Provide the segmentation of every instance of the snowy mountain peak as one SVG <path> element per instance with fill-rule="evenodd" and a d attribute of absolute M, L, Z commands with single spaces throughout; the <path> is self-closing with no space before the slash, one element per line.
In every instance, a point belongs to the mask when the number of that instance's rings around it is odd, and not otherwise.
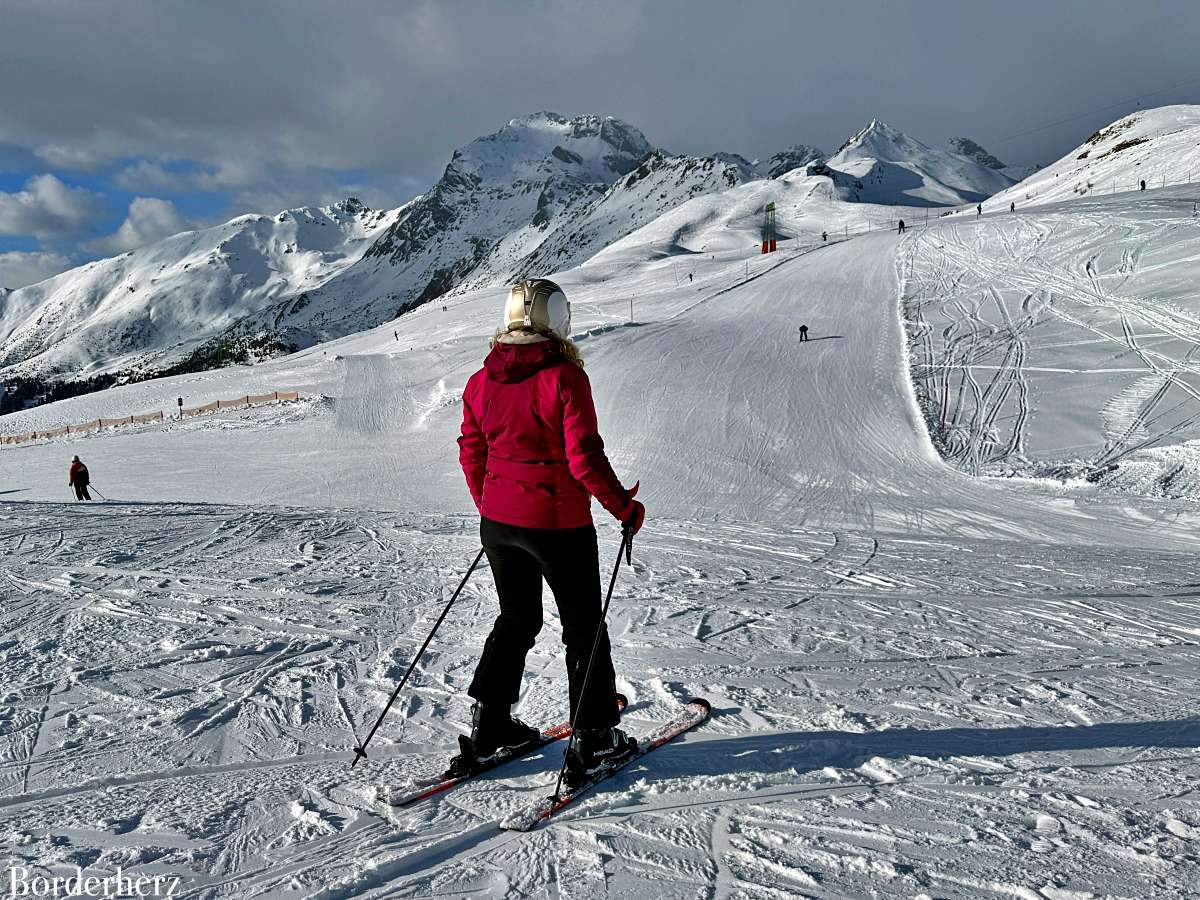
<path fill-rule="evenodd" d="M 894 160 L 906 157 L 914 152 L 929 151 L 927 146 L 876 118 L 872 118 L 868 125 L 846 141 L 834 156 L 852 157 L 869 157 L 879 159 Z"/>
<path fill-rule="evenodd" d="M 849 139 L 826 164 L 830 170 L 850 178 L 834 179 L 844 200 L 895 205 L 959 205 L 978 202 L 1010 186 L 1014 181 L 1001 172 L 972 158 L 934 149 L 877 119 L 873 117 L 869 124 Z"/>
<path fill-rule="evenodd" d="M 571 178 L 609 183 L 634 168 L 653 148 L 639 130 L 615 118 L 587 115 L 570 118 L 551 112 L 542 112 L 513 119 L 495 133 L 479 138 L 454 152 L 444 178 L 458 179 L 469 189 L 490 182 L 509 182 L 515 179 L 537 179 L 559 172 Z"/>
<path fill-rule="evenodd" d="M 575 139 L 596 138 L 623 152 L 638 149 L 644 154 L 651 149 L 643 134 L 635 127 L 615 117 L 591 115 L 568 117 L 552 112 L 544 111 L 527 116 L 512 119 L 498 134 L 520 130 L 548 132 Z"/>
<path fill-rule="evenodd" d="M 357 215 L 364 212 L 369 212 L 370 208 L 354 197 L 347 197 L 347 198 L 334 204 L 332 208 L 333 210 L 346 213 L 352 215 Z"/>
<path fill-rule="evenodd" d="M 949 145 L 953 153 L 973 160 L 991 169 L 1001 170 L 1006 168 L 1006 164 L 990 153 L 973 140 L 961 136 L 950 139 Z"/>

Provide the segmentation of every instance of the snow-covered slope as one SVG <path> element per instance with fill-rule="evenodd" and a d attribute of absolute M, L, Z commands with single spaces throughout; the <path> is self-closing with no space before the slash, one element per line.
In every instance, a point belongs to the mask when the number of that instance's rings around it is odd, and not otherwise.
<path fill-rule="evenodd" d="M 531 253 L 506 274 L 541 274 L 575 267 L 613 243 L 694 197 L 716 193 L 759 177 L 745 160 L 726 161 L 719 157 L 688 157 L 670 156 L 656 151 L 635 170 L 622 178 L 600 198 L 561 217 L 547 238 Z"/>
<path fill-rule="evenodd" d="M 847 141 L 826 163 L 829 168 L 852 177 L 854 181 L 848 184 L 838 182 L 843 199 L 862 202 L 915 206 L 951 206 L 977 202 L 1010 186 L 1014 182 L 989 163 L 980 162 L 979 155 L 984 149 L 971 142 L 971 156 L 965 156 L 932 148 L 873 118 L 866 127 Z"/>
<path fill-rule="evenodd" d="M 116 403 L 137 411 L 182 393 L 189 402 L 283 386 L 301 387 L 305 402 L 0 450 L 1 633 L 0 827 L 6 860 L 35 869 L 172 873 L 196 897 L 570 896 L 673 897 L 1184 897 L 1195 893 L 1200 738 L 1194 505 L 1109 496 L 1092 485 L 969 477 L 938 459 L 912 394 L 898 302 L 908 240 L 889 233 L 761 257 L 736 216 L 720 239 L 711 195 L 685 203 L 699 218 L 658 220 L 640 231 L 660 243 L 681 230 L 733 250 L 693 255 L 608 251 L 559 276 L 570 296 L 608 450 L 622 479 L 640 478 L 649 516 L 618 579 L 608 620 L 620 690 L 632 699 L 623 726 L 643 735 L 695 692 L 713 702 L 713 720 L 571 805 L 535 835 L 499 832 L 495 820 L 550 791 L 561 755 L 556 746 L 413 809 L 386 808 L 377 795 L 440 771 L 471 716 L 465 691 L 497 605 L 488 572 L 475 572 L 359 766 L 351 759 L 478 549 L 478 520 L 457 465 L 460 390 L 485 353 L 504 291 L 484 288 L 420 308 L 388 325 L 265 363 L 121 387 L 0 419 L 1 427 L 92 417 Z M 563 719 L 567 686 L 551 603 L 521 685 L 521 716 L 539 725 Z M 65 464 L 81 453 L 110 504 L 64 504 Z M 839 210 L 829 178 L 796 177 L 794 189 Z M 597 510 L 601 557 L 610 566 L 620 537 L 617 525 Z M 965 240 L 961 265 L 987 266 Z M 677 280 L 673 264 L 686 259 L 697 277 Z M 931 225 L 929 235 L 954 235 L 954 221 Z"/>
<path fill-rule="evenodd" d="M 1151 188 L 1200 180 L 1200 105 L 1173 105 L 1132 113 L 1095 132 L 1071 152 L 994 197 L 985 207 L 1007 208 L 1011 201 L 1022 207 L 1030 203 L 1049 203 L 1087 195 L 1139 190 L 1142 179 Z"/>
<path fill-rule="evenodd" d="M 180 234 L 113 258 L 91 263 L 0 297 L 0 381 L 16 377 L 69 378 L 126 369 L 153 368 L 182 357 L 238 319 L 285 297 L 298 299 L 354 264 L 398 214 L 371 210 L 352 198 L 329 207 L 287 210 L 273 217 L 246 215 L 219 226 Z"/>
<path fill-rule="evenodd" d="M 702 267 L 704 254 L 743 254 L 759 250 L 765 205 L 776 204 L 776 229 L 782 251 L 791 252 L 820 243 L 823 232 L 833 239 L 871 230 L 893 230 L 899 217 L 913 224 L 929 213 L 929 209 L 843 201 L 839 185 L 846 176 L 830 171 L 830 175 L 808 175 L 803 167 L 776 178 L 753 180 L 719 192 L 701 195 L 674 207 L 646 225 L 614 242 L 594 257 L 584 267 L 624 259 L 647 260 L 671 254 L 682 267 Z"/>

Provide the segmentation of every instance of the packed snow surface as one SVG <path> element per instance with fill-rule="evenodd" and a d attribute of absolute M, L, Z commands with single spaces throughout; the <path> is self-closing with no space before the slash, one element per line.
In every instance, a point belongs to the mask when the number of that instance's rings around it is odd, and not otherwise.
<path fill-rule="evenodd" d="M 1200 298 L 1196 291 L 1200 185 L 1150 189 L 1131 202 L 1128 195 L 1105 196 L 947 221 L 945 226 L 916 233 L 904 243 L 898 259 L 915 382 L 942 452 L 971 472 L 1002 470 L 1100 472 L 1143 456 L 1146 449 L 1188 444 L 1200 440 L 1200 388 L 1196 357 L 1200 328 Z M 1192 463 L 1188 475 L 1163 488 L 1180 491 L 1200 472 Z"/>
<path fill-rule="evenodd" d="M 627 483 L 639 478 L 650 516 L 618 581 L 609 622 L 629 730 L 644 734 L 693 694 L 712 701 L 713 719 L 526 834 L 500 832 L 498 819 L 549 792 L 560 757 L 558 746 L 407 811 L 383 806 L 377 796 L 440 770 L 470 718 L 466 686 L 497 606 L 488 572 L 475 574 L 359 767 L 350 758 L 478 549 L 477 521 L 455 460 L 461 388 L 483 358 L 504 294 L 494 289 L 465 292 L 389 323 L 270 363 L 132 385 L 3 418 L 6 433 L 165 405 L 296 386 L 302 402 L 0 450 L 0 739 L 0 860 L 39 870 L 178 874 L 192 897 L 397 897 L 468 896 L 1080 898 L 1193 896 L 1200 887 L 1196 694 L 1200 657 L 1194 503 L 1116 492 L 1088 481 L 976 477 L 931 442 L 911 326 L 917 297 L 930 318 L 950 315 L 959 268 L 996 272 L 999 318 L 1019 288 L 1004 242 L 1027 249 L 1059 308 L 1101 329 L 1099 304 L 1148 315 L 1187 266 L 1166 225 L 1177 207 L 1137 193 L 1117 207 L 1032 210 L 997 221 L 931 220 L 928 229 L 825 244 L 783 204 L 779 217 L 798 239 L 773 256 L 752 255 L 753 221 L 691 199 L 691 224 L 672 212 L 557 278 L 569 293 L 611 460 Z M 564 717 L 565 679 L 552 603 L 528 662 L 520 713 L 546 725 Z M 1148 237 L 1125 295 L 1104 252 L 1094 262 L 1100 289 L 1080 266 L 1093 248 L 1087 216 Z M 81 454 L 108 503 L 66 504 L 66 463 Z M 1079 433 L 1096 443 L 1119 408 L 1098 414 L 1101 389 L 1079 392 Z M 1055 391 L 1032 392 L 1031 416 L 1065 416 Z M 597 509 L 603 565 L 616 556 L 618 531 Z M 831 179 L 792 173 L 798 196 L 830 191 Z M 1113 353 L 1111 340 L 1090 332 L 1079 359 Z M 934 330 L 982 328 L 965 307 Z M 1168 280 L 1145 272 L 1160 245 Z M 998 324 L 991 339 L 1011 344 L 1018 329 Z"/>

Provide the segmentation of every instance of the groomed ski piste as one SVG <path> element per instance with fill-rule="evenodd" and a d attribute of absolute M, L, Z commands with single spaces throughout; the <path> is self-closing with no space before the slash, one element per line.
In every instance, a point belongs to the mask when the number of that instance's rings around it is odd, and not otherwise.
<path fill-rule="evenodd" d="M 710 721 L 605 782 L 527 834 L 498 826 L 552 789 L 560 744 L 407 809 L 390 809 L 377 795 L 440 772 L 469 721 L 468 681 L 496 608 L 489 572 L 477 571 L 359 766 L 349 761 L 478 548 L 477 521 L 456 462 L 461 391 L 497 322 L 504 288 L 457 293 L 380 327 L 271 362 L 121 387 L 4 417 L 6 433 L 274 389 L 300 389 L 301 402 L 2 449 L 0 468 L 0 859 L 46 875 L 114 871 L 180 876 L 186 897 L 848 897 L 997 898 L 1188 897 L 1200 891 L 1199 719 L 1200 599 L 1194 555 L 1200 511 L 1189 492 L 1131 483 L 1084 477 L 1119 454 L 1186 454 L 1194 397 L 1200 187 L 1176 186 L 957 214 L 900 237 L 889 230 L 823 245 L 820 224 L 864 215 L 797 178 L 796 240 L 774 255 L 756 255 L 755 183 L 692 201 L 556 278 L 568 293 L 611 459 L 628 484 L 640 478 L 649 517 L 611 602 L 610 629 L 628 730 L 645 735 L 698 695 L 712 703 Z M 567 689 L 551 602 L 529 662 L 519 714 L 538 726 L 561 721 Z M 68 503 L 66 464 L 78 452 L 107 502 Z M 612 565 L 621 534 L 597 506 L 603 567 Z M 946 366 L 955 398 L 943 429 L 938 404 Z"/>

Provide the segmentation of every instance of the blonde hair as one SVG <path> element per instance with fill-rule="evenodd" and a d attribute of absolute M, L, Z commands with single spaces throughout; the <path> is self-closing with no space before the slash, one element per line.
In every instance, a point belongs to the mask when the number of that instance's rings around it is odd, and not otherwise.
<path fill-rule="evenodd" d="M 520 332 L 540 335 L 548 339 L 553 346 L 553 351 L 569 362 L 584 369 L 584 362 L 576 344 L 569 339 L 561 336 L 551 329 L 533 326 L 526 326 L 517 324 L 507 329 L 499 328 L 489 342 L 489 348 L 494 348 L 507 333 L 514 332 Z"/>

